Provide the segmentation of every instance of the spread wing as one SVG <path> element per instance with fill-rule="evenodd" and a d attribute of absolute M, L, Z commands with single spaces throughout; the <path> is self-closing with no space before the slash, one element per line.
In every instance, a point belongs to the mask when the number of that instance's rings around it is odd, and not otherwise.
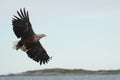
<path fill-rule="evenodd" d="M 18 17 L 14 15 L 14 17 L 12 21 L 13 29 L 14 32 L 17 37 L 18 38 L 22 37 L 21 38 L 28 36 L 30 36 L 34 34 L 33 30 L 31 26 L 31 24 L 29 20 L 28 10 L 27 12 L 24 7 L 23 11 L 21 8 L 19 12 L 18 10 L 17 12 L 19 16 L 20 17 Z"/>
<path fill-rule="evenodd" d="M 44 49 L 40 43 L 41 42 L 38 42 L 33 44 L 27 45 L 26 43 L 28 50 L 27 52 L 26 52 L 28 56 L 29 57 L 36 61 L 36 62 L 40 62 L 40 66 L 42 63 L 44 64 L 48 62 L 50 58 L 47 53 L 45 49 Z"/>

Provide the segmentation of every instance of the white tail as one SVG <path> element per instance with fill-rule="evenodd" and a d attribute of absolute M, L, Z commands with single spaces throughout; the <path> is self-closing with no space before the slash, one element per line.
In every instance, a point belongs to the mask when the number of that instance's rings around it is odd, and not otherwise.
<path fill-rule="evenodd" d="M 17 50 L 17 47 L 16 47 L 19 41 L 14 41 L 12 45 L 13 45 L 12 48 Z"/>

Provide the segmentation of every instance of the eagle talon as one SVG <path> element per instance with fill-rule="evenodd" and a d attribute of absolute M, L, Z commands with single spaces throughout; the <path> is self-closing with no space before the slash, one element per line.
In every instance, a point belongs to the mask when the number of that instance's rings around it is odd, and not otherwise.
<path fill-rule="evenodd" d="M 22 47 L 21 45 L 21 50 L 25 52 L 27 49 L 27 48 L 24 44 Z"/>

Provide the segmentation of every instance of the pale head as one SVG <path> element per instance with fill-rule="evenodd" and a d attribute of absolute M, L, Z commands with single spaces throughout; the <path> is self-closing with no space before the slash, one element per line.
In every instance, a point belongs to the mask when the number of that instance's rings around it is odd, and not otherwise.
<path fill-rule="evenodd" d="M 36 34 L 36 38 L 39 39 L 40 39 L 47 36 L 46 34 Z"/>
<path fill-rule="evenodd" d="M 48 37 L 47 36 L 46 34 L 39 34 L 40 39 L 44 37 Z"/>

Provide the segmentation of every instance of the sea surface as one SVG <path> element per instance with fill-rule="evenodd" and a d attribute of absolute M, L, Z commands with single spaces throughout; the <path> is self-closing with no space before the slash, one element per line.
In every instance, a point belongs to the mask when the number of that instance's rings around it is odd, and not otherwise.
<path fill-rule="evenodd" d="M 0 76 L 0 80 L 120 80 L 120 74 L 118 75 L 63 75 L 49 76 Z"/>

